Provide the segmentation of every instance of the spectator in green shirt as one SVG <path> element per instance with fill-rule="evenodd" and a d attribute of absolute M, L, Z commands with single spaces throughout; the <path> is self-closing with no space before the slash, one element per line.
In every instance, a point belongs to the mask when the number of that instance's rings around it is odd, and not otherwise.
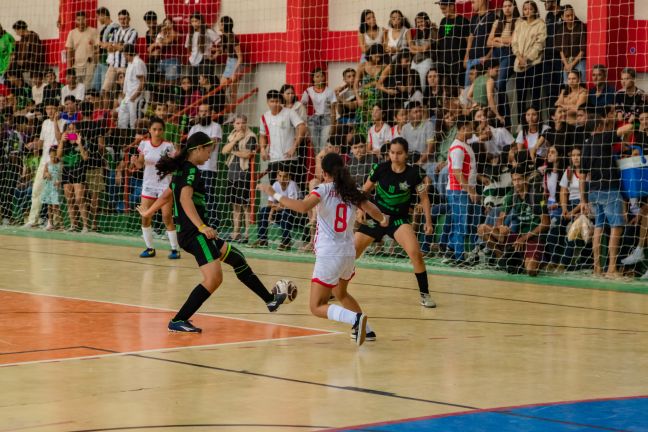
<path fill-rule="evenodd" d="M 10 65 L 11 57 L 15 47 L 15 40 L 13 36 L 9 33 L 4 30 L 0 24 L 0 84 L 4 83 L 4 75 Z"/>

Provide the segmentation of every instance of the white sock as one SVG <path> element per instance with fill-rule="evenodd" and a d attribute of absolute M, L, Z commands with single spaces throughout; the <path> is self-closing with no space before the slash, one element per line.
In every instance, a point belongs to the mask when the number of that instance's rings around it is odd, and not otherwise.
<path fill-rule="evenodd" d="M 154 248 L 153 239 L 153 232 L 152 227 L 142 227 L 143 238 L 145 242 L 147 248 L 153 249 Z"/>
<path fill-rule="evenodd" d="M 328 309 L 327 314 L 328 319 L 349 324 L 351 325 L 355 324 L 357 317 L 357 313 L 349 310 L 337 305 L 329 305 Z"/>
<path fill-rule="evenodd" d="M 177 232 L 178 231 L 175 230 L 171 231 L 166 231 L 167 235 L 169 239 L 172 250 L 178 250 L 179 248 L 177 237 Z"/>

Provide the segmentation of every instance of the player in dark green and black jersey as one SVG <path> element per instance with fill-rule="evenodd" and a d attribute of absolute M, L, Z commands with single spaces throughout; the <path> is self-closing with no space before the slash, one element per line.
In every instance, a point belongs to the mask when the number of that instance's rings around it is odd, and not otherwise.
<path fill-rule="evenodd" d="M 185 303 L 168 325 L 169 331 L 198 333 L 202 330 L 194 326 L 189 319 L 222 283 L 221 260 L 233 267 L 238 279 L 265 301 L 269 310 L 273 312 L 285 301 L 286 294 L 272 295 L 253 272 L 241 252 L 217 237 L 215 230 L 204 223 L 206 217 L 205 200 L 205 186 L 197 166 L 203 164 L 209 157 L 215 144 L 206 134 L 199 132 L 190 137 L 177 156 L 163 156 L 156 165 L 160 178 L 173 173 L 169 188 L 156 201 L 151 207 L 145 210 L 137 208 L 143 216 L 156 211 L 173 198 L 173 215 L 178 235 L 179 245 L 187 252 L 194 255 L 203 276 L 203 282 L 196 286 Z"/>
<path fill-rule="evenodd" d="M 408 144 L 405 139 L 398 137 L 391 141 L 389 148 L 390 161 L 375 166 L 370 173 L 369 177 L 363 187 L 363 191 L 370 192 L 375 189 L 375 203 L 382 212 L 390 216 L 390 223 L 388 227 L 381 227 L 379 223 L 369 218 L 361 225 L 355 235 L 356 256 L 359 257 L 372 242 L 381 240 L 384 235 L 388 235 L 396 240 L 408 255 L 413 265 L 421 296 L 420 304 L 426 307 L 436 307 L 435 302 L 429 296 L 427 273 L 420 246 L 416 234 L 412 228 L 409 213 L 415 196 L 418 195 L 425 217 L 425 233 L 429 235 L 433 232 L 430 203 L 427 191 L 428 187 L 427 177 L 423 174 L 420 168 L 407 164 Z"/>

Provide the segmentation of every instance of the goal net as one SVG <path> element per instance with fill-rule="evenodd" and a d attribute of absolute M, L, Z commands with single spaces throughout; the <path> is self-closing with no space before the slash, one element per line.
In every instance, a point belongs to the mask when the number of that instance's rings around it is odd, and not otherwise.
<path fill-rule="evenodd" d="M 10 0 L 0 10 L 0 113 L 2 117 L 0 195 L 3 229 L 66 231 L 70 239 L 92 236 L 142 236 L 143 221 L 135 207 L 151 205 L 167 186 L 155 176 L 154 162 L 163 154 L 178 153 L 190 135 L 202 131 L 218 142 L 209 160 L 200 167 L 207 191 L 205 223 L 217 229 L 220 235 L 243 246 L 296 257 L 311 253 L 315 234 L 315 213 L 300 215 L 281 207 L 256 187 L 269 182 L 278 193 L 298 198 L 306 195 L 322 181 L 321 157 L 330 152 L 340 152 L 359 188 L 369 188 L 383 211 L 392 215 L 392 226 L 382 231 L 372 221 L 356 222 L 364 236 L 412 230 L 429 264 L 533 274 L 543 271 L 584 275 L 595 271 L 642 277 L 648 224 L 648 164 L 643 154 L 648 141 L 648 114 L 646 110 L 648 6 L 638 0 L 572 2 L 489 0 L 424 2 L 395 0 L 367 3 L 359 1 L 146 0 L 134 4 L 120 0 Z M 404 247 L 388 236 L 368 248 L 365 259 L 378 264 L 408 263 Z M 149 222 L 162 245 L 171 226 L 161 211 Z M 408 167 L 397 161 L 396 146 L 406 154 Z"/>

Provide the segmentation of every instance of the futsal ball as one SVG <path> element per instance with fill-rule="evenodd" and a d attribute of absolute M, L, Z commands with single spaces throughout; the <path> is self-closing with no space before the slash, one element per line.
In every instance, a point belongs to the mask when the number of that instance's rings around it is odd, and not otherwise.
<path fill-rule="evenodd" d="M 286 301 L 285 299 L 284 304 L 290 303 L 297 297 L 298 291 L 296 286 L 293 281 L 289 280 L 278 280 L 275 284 L 272 289 L 272 293 L 275 294 L 279 293 L 283 293 L 287 294 Z"/>

